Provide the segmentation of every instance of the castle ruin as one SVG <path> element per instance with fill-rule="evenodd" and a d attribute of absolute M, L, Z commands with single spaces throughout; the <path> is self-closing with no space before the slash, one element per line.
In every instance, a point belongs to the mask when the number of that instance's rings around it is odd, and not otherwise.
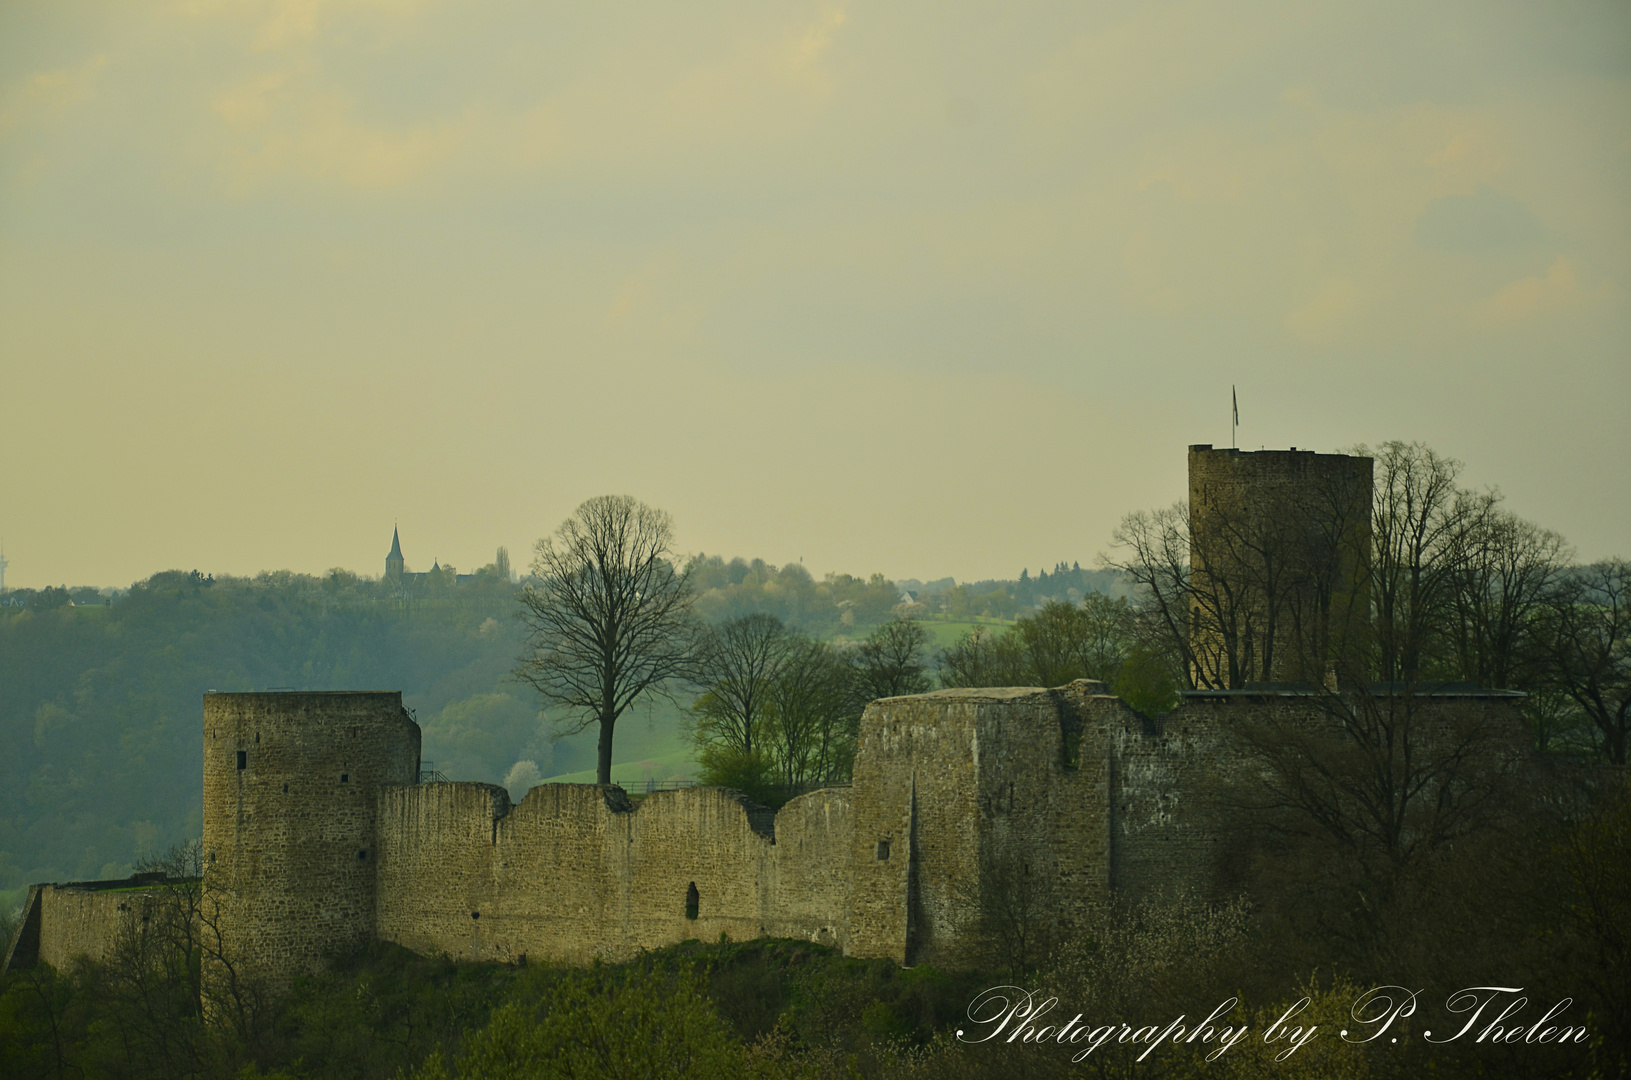
<path fill-rule="evenodd" d="M 1259 572 L 1229 553 L 1241 538 L 1268 545 L 1272 507 L 1291 507 L 1289 536 L 1275 540 L 1310 590 L 1243 592 L 1233 629 L 1195 614 L 1191 641 L 1199 662 L 1227 668 L 1223 654 L 1235 649 L 1231 679 L 1200 679 L 1171 712 L 1149 718 L 1089 680 L 1058 688 L 959 689 L 872 701 L 862 717 L 851 786 L 812 791 L 772 812 L 729 790 L 701 787 L 653 793 L 636 803 L 617 785 L 543 784 L 516 803 L 495 784 L 421 781 L 420 732 L 395 692 L 206 693 L 203 700 L 203 886 L 218 902 L 221 950 L 276 985 L 371 940 L 466 960 L 613 961 L 688 939 L 792 937 L 829 945 L 850 955 L 960 968 L 989 962 L 1005 933 L 991 911 L 1025 904 L 1038 939 L 1067 939 L 1098 904 L 1188 891 L 1215 895 L 1227 889 L 1230 855 L 1252 840 L 1252 823 L 1221 793 L 1257 776 L 1233 730 L 1248 724 L 1331 725 L 1342 697 L 1398 698 L 1426 718 L 1521 730 L 1514 692 L 1461 687 L 1339 689 L 1309 675 L 1310 659 L 1329 664 L 1347 647 L 1340 632 L 1366 604 L 1361 572 L 1369 535 L 1370 459 L 1297 452 L 1247 454 L 1190 447 L 1193 572 L 1204 581 Z M 141 915 L 140 881 L 31 886 L 22 924 L 6 954 L 5 967 L 106 956 L 121 927 Z M 1318 631 L 1315 648 L 1271 658 L 1280 617 Z M 1302 682 L 1263 682 L 1292 673 Z"/>
<path fill-rule="evenodd" d="M 1021 890 L 1034 902 L 1038 934 L 1053 939 L 1069 936 L 1087 910 L 1112 898 L 1219 889 L 1227 847 L 1244 825 L 1208 794 L 1241 775 L 1246 764 L 1226 736 L 1229 726 L 1270 712 L 1325 723 L 1309 692 L 1284 689 L 1191 692 L 1159 721 L 1143 717 L 1096 682 L 1063 687 L 954 690 L 874 701 L 864 714 L 852 787 L 806 793 L 774 813 L 731 791 L 703 787 L 655 793 L 636 804 L 617 786 L 545 783 L 514 805 L 503 788 L 483 783 L 418 782 L 420 734 L 395 692 L 287 692 L 205 695 L 204 885 L 221 898 L 222 945 L 243 966 L 279 984 L 369 940 L 462 959 L 615 960 L 688 939 L 793 937 L 830 945 L 854 956 L 955 967 L 977 965 L 1002 943 L 982 911 L 997 890 Z M 7 965 L 105 955 L 122 920 L 137 917 L 131 887 L 34 885 Z M 1478 711 L 1499 720 L 1514 711 L 1511 691 L 1434 690 L 1434 707 Z"/>

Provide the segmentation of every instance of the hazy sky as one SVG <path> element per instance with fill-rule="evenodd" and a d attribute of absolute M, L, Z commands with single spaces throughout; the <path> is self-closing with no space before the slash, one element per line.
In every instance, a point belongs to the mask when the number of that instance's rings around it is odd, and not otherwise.
<path fill-rule="evenodd" d="M 11 585 L 124 584 L 164 568 L 381 571 L 395 521 L 411 568 L 439 559 L 472 569 L 508 544 L 517 562 L 587 496 L 628 492 L 674 514 L 682 548 L 862 573 L 975 578 L 1094 558 L 1122 514 L 1182 496 L 1186 443 L 1229 444 L 1229 385 L 1239 386 L 1242 446 L 1320 448 L 1418 438 L 1464 461 L 1469 484 L 1501 486 L 1515 511 L 1565 533 L 1587 558 L 1631 553 L 1631 5 L 1614 3 L 907 3 L 710 2 L 649 4 L 354 0 L 0 2 L 0 522 Z"/>

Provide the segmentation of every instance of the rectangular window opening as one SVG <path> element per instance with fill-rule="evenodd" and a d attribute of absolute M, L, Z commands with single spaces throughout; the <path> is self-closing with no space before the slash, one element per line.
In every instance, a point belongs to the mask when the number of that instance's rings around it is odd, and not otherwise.
<path fill-rule="evenodd" d="M 245 770 L 247 766 L 247 752 L 241 750 L 236 753 L 236 766 L 238 770 Z"/>
<path fill-rule="evenodd" d="M 883 861 L 888 859 L 890 855 L 890 840 L 879 840 L 876 845 L 875 856 L 877 861 Z"/>

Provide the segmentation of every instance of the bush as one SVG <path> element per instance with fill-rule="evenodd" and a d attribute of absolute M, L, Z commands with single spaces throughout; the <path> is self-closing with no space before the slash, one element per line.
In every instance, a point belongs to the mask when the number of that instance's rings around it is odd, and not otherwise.
<path fill-rule="evenodd" d="M 665 978 L 654 972 L 618 972 L 598 967 L 544 984 L 548 994 L 527 995 L 496 1010 L 487 1026 L 468 1038 L 455 1070 L 450 1071 L 439 1050 L 412 1075 L 419 1080 L 450 1080 L 453 1076 L 494 1080 L 642 1080 L 650 1078 L 736 1078 L 746 1069 L 747 1054 L 712 1006 L 694 969 L 681 969 Z"/>
<path fill-rule="evenodd" d="M 698 777 L 700 784 L 738 790 L 761 805 L 771 806 L 777 803 L 782 792 L 774 762 L 766 755 L 758 753 L 744 754 L 739 750 L 722 743 L 709 743 L 700 749 Z"/>

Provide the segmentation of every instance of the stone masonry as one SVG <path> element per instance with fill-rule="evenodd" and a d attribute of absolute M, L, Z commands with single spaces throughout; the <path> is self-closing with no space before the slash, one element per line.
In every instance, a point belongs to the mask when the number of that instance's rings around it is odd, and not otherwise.
<path fill-rule="evenodd" d="M 992 943 L 986 900 L 1004 890 L 1030 898 L 1047 937 L 1070 936 L 1088 909 L 1113 897 L 1152 897 L 1183 889 L 1214 895 L 1223 887 L 1226 855 L 1250 833 L 1211 793 L 1251 772 L 1226 736 L 1230 726 L 1261 718 L 1323 723 L 1312 689 L 1192 692 L 1159 721 L 1140 715 L 1098 683 L 1080 681 L 1065 687 L 950 690 L 874 701 L 863 715 L 852 788 L 810 792 L 773 813 L 731 791 L 703 787 L 654 794 L 636 804 L 617 786 L 545 784 L 514 805 L 503 788 L 479 783 L 418 783 L 419 732 L 395 692 L 214 694 L 204 697 L 204 885 L 219 902 L 223 948 L 239 966 L 277 985 L 371 939 L 465 960 L 615 960 L 688 939 L 791 937 L 827 944 L 854 956 L 955 967 L 979 964 Z M 134 895 L 120 883 L 33 887 L 23 925 L 8 951 L 7 966 L 105 956 Z M 1518 725 L 1513 693 L 1460 689 L 1437 692 L 1418 709 L 1468 709 Z"/>

